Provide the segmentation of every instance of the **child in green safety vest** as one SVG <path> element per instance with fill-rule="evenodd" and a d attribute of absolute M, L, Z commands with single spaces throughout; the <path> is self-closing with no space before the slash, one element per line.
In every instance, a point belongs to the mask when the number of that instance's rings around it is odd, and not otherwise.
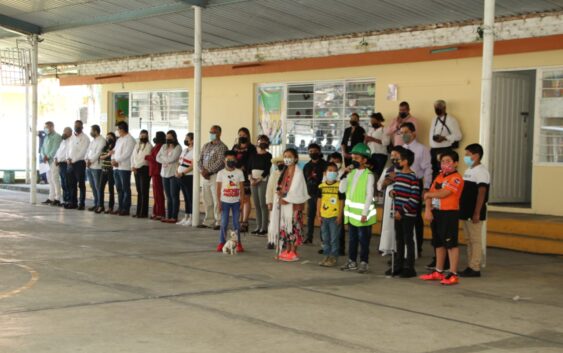
<path fill-rule="evenodd" d="M 339 191 L 346 194 L 344 209 L 344 223 L 348 224 L 349 234 L 349 258 L 346 264 L 340 268 L 345 271 L 357 271 L 360 273 L 364 273 L 368 271 L 370 241 L 372 233 L 372 225 L 376 223 L 376 213 L 374 195 L 375 178 L 373 173 L 365 166 L 371 156 L 371 151 L 365 143 L 360 143 L 355 145 L 351 152 L 352 158 L 352 164 L 345 169 L 345 174 L 339 186 Z M 358 248 L 358 244 L 360 249 L 360 262 L 359 267 L 357 262 Z"/>

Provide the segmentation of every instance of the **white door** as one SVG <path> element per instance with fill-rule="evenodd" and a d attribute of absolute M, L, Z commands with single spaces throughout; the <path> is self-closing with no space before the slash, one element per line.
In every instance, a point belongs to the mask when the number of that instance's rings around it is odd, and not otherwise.
<path fill-rule="evenodd" d="M 532 159 L 535 81 L 535 71 L 496 72 L 493 77 L 493 94 L 490 150 L 491 164 L 491 175 L 492 181 L 489 199 L 491 203 L 502 203 L 529 204 L 531 200 Z"/>

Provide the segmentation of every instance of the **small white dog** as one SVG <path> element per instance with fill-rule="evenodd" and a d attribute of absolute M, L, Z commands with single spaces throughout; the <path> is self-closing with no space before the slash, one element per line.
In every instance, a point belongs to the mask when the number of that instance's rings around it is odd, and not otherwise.
<path fill-rule="evenodd" d="M 228 254 L 235 255 L 237 254 L 238 236 L 236 231 L 231 230 L 229 233 L 229 239 L 224 245 L 222 250 L 224 254 Z"/>

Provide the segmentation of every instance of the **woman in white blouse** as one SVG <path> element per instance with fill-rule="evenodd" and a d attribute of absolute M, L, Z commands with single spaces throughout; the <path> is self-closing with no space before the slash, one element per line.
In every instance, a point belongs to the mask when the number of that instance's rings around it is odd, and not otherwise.
<path fill-rule="evenodd" d="M 173 130 L 169 130 L 166 135 L 166 145 L 161 148 L 157 156 L 157 162 L 162 164 L 161 175 L 167 203 L 166 212 L 166 217 L 162 219 L 162 222 L 169 223 L 176 223 L 177 221 L 179 210 L 179 195 L 174 196 L 172 189 L 172 184 L 174 181 L 179 162 L 179 158 L 182 152 L 182 149 L 178 142 L 176 132 Z"/>

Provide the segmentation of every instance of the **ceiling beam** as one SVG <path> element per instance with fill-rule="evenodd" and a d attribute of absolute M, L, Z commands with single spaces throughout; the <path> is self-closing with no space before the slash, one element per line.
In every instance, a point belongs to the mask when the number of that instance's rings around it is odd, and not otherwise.
<path fill-rule="evenodd" d="M 79 28 L 81 27 L 123 22 L 139 20 L 145 18 L 158 16 L 190 10 L 192 6 L 199 6 L 203 7 L 207 6 L 208 0 L 181 0 L 175 3 L 154 6 L 152 7 L 129 10 L 112 14 L 79 19 L 56 25 L 44 27 L 43 29 L 43 33 L 47 33 Z"/>
<path fill-rule="evenodd" d="M 19 34 L 29 35 L 30 34 L 35 34 L 39 35 L 42 34 L 42 28 L 39 26 L 25 21 L 19 20 L 15 18 L 0 14 L 0 26 L 7 30 L 11 32 L 15 32 Z"/>

